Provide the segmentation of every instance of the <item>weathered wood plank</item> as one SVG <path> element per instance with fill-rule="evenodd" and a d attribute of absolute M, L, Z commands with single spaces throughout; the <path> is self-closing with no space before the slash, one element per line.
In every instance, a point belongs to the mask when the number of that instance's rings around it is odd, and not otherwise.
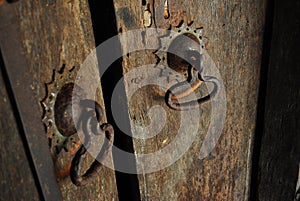
<path fill-rule="evenodd" d="M 30 1 L 32 2 L 22 1 L 9 5 L 14 7 L 17 20 L 18 18 L 20 32 L 23 37 L 23 48 L 30 67 L 30 71 L 34 80 L 31 87 L 35 92 L 39 98 L 36 100 L 36 104 L 40 105 L 41 115 L 41 125 L 42 121 L 43 108 L 40 103 L 46 95 L 45 83 L 52 81 L 53 69 L 58 70 L 65 65 L 68 70 L 75 67 L 75 74 L 84 60 L 94 47 L 94 41 L 88 3 L 87 1 L 59 1 L 49 5 L 44 1 Z M 103 167 L 97 178 L 91 183 L 84 187 L 77 187 L 72 184 L 69 177 L 63 178 L 58 181 L 63 195 L 64 200 L 118 200 L 115 180 L 114 171 L 108 168 Z M 96 99 L 103 107 L 103 101 L 101 87 L 100 85 Z M 88 156 L 84 169 L 94 159 Z M 106 116 L 103 120 L 106 121 Z"/>
<path fill-rule="evenodd" d="M 264 116 L 263 132 L 258 134 L 261 136 L 261 145 L 259 161 L 256 198 L 261 201 L 270 200 L 278 201 L 281 200 L 293 200 L 294 198 L 298 176 L 298 170 L 300 158 L 300 136 L 299 138 L 300 121 L 299 117 L 300 113 L 299 105 L 300 101 L 300 92 L 299 88 L 300 84 L 300 59 L 299 55 L 300 49 L 300 40 L 299 36 L 300 30 L 300 2 L 295 0 L 287 2 L 276 1 L 274 7 L 273 32 L 272 37 L 268 71 L 267 74 L 267 82 L 265 107 Z"/>
<path fill-rule="evenodd" d="M 212 153 L 203 160 L 199 160 L 199 151 L 209 125 L 211 112 L 209 104 L 201 106 L 202 116 L 199 123 L 200 127 L 195 140 L 190 149 L 185 153 L 181 159 L 167 168 L 154 173 L 139 175 L 139 183 L 142 200 L 248 200 L 251 168 L 251 161 L 255 122 L 262 46 L 262 40 L 266 1 L 212 1 L 208 0 L 200 1 L 187 1 L 181 0 L 169 1 L 170 18 L 166 20 L 163 16 L 163 1 L 159 0 L 154 3 L 155 23 L 151 27 L 165 28 L 178 25 L 181 20 L 188 22 L 194 21 L 195 27 L 203 27 L 204 36 L 206 40 L 206 49 L 215 62 L 225 83 L 227 102 L 227 111 L 226 122 L 223 129 L 223 133 Z M 155 137 L 145 140 L 133 140 L 136 153 L 149 153 L 157 151 L 165 146 L 164 142 L 170 142 L 176 135 L 180 118 L 179 113 L 171 110 L 165 106 L 164 100 L 160 98 L 154 90 L 148 87 L 144 87 L 135 93 L 129 101 L 130 107 L 129 109 L 133 135 L 141 134 L 142 131 L 135 129 L 135 125 L 146 127 L 150 122 L 148 114 L 150 108 L 154 105 L 159 105 L 163 107 L 166 113 L 167 121 L 162 131 Z M 129 30 L 144 28 L 143 21 L 144 7 L 141 2 L 154 2 L 152 1 L 134 1 L 116 0 L 115 4 L 117 20 L 120 32 L 124 33 Z M 126 55 L 123 59 L 123 71 L 126 73 L 144 64 L 154 64 L 156 60 L 151 51 L 140 51 Z M 160 39 L 145 35 L 145 40 L 158 45 Z M 128 95 L 130 92 L 130 86 L 133 80 L 128 80 L 125 84 Z M 124 42 L 123 49 L 130 48 L 132 44 Z M 136 38 L 136 43 L 143 47 L 142 39 Z"/>
<path fill-rule="evenodd" d="M 14 115 L 12 106 L 10 102 L 10 98 L 7 92 L 2 72 L 0 71 L 1 74 L 0 79 L 0 135 L 1 135 L 0 146 L 1 157 L 0 159 L 1 163 L 0 167 L 1 171 L 0 175 L 1 181 L 0 187 L 1 191 L 0 200 L 39 200 L 39 195 L 37 190 L 29 161 L 26 155 L 26 151 L 23 144 Z M 1 62 L 0 65 L 4 65 Z"/>

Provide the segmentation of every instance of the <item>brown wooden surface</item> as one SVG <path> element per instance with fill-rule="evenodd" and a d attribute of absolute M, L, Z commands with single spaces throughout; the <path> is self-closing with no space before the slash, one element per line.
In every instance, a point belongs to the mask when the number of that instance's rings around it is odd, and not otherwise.
<path fill-rule="evenodd" d="M 56 1 L 56 3 L 49 5 L 44 1 L 20 1 L 9 5 L 6 3 L 1 7 L 9 6 L 13 6 L 15 10 L 15 16 L 18 22 L 20 32 L 22 35 L 23 49 L 27 59 L 34 81 L 31 87 L 36 93 L 38 98 L 35 103 L 40 105 L 41 123 L 42 125 L 42 119 L 43 109 L 40 104 L 41 100 L 45 97 L 46 93 L 45 83 L 51 82 L 53 70 L 59 70 L 64 64 L 68 70 L 75 66 L 76 71 L 94 46 L 94 40 L 93 36 L 89 9 L 87 1 Z M 97 178 L 91 183 L 84 187 L 77 187 L 72 184 L 69 177 L 59 180 L 59 184 L 63 195 L 64 200 L 97 200 L 118 200 L 114 172 L 113 170 L 103 167 Z M 103 107 L 103 101 L 100 87 L 97 96 L 97 100 Z M 88 157 L 87 161 L 91 162 L 93 157 Z M 106 116 L 103 120 L 106 121 Z M 40 133 L 45 135 L 47 133 Z"/>
<path fill-rule="evenodd" d="M 206 159 L 198 160 L 200 147 L 209 123 L 210 115 L 209 104 L 201 108 L 203 115 L 200 123 L 201 129 L 198 133 L 191 149 L 178 161 L 169 167 L 160 171 L 151 174 L 139 175 L 139 183 L 142 200 L 244 200 L 248 200 L 250 179 L 252 147 L 254 135 L 260 66 L 262 49 L 262 36 L 264 24 L 266 1 L 221 1 L 217 0 L 191 1 L 169 1 L 171 19 L 165 20 L 163 16 L 163 1 L 159 0 L 154 3 L 155 13 L 155 20 L 157 28 L 168 28 L 170 24 L 176 27 L 183 18 L 187 22 L 193 21 L 197 28 L 203 26 L 206 43 L 206 49 L 215 62 L 222 76 L 226 88 L 227 98 L 227 115 L 223 133 L 212 153 Z M 136 132 L 133 125 L 145 126 L 149 125 L 148 109 L 155 104 L 164 106 L 164 101 L 158 98 L 152 88 L 143 88 L 129 100 L 132 132 Z M 143 17 L 144 8 L 141 1 L 116 0 L 115 5 L 118 29 L 123 33 L 129 30 L 143 28 Z M 178 113 L 164 107 L 168 121 L 162 132 L 149 140 L 134 140 L 135 151 L 146 153 L 157 151 L 163 146 L 162 142 L 166 139 L 172 139 L 177 132 Z M 127 72 L 142 64 L 154 63 L 155 59 L 150 51 L 129 54 L 123 61 L 123 71 Z M 123 49 L 129 48 L 131 44 L 124 43 Z M 142 46 L 142 40 L 136 39 L 136 42 Z M 158 39 L 151 39 L 153 43 L 158 43 Z M 128 86 L 130 82 L 124 84 Z"/>
<path fill-rule="evenodd" d="M 262 1 L 211 1 L 207 0 L 199 1 L 169 0 L 170 19 L 163 19 L 163 1 L 159 0 L 154 3 L 155 13 L 155 23 L 151 27 L 166 28 L 177 25 L 182 20 L 189 22 L 193 21 L 197 27 L 203 26 L 206 48 L 220 71 L 226 88 L 227 102 L 227 115 L 223 133 L 212 153 L 203 160 L 198 160 L 200 147 L 208 127 L 211 113 L 209 103 L 201 107 L 203 114 L 199 123 L 201 127 L 192 146 L 181 159 L 169 167 L 158 172 L 139 175 L 139 186 L 142 200 L 159 200 L 163 201 L 176 200 L 249 200 L 251 165 L 253 143 L 261 62 L 263 33 L 266 5 L 266 0 Z M 291 200 L 296 186 L 299 157 L 299 140 L 298 136 L 299 120 L 294 114 L 298 111 L 299 65 L 299 27 L 298 18 L 299 2 L 294 1 L 290 3 L 276 1 L 275 9 L 274 30 L 268 80 L 264 133 L 261 142 L 261 151 L 256 195 L 257 200 Z M 35 82 L 32 87 L 41 99 L 35 100 L 38 105 L 45 95 L 45 83 L 50 81 L 53 69 L 59 70 L 64 63 L 67 68 L 79 66 L 94 46 L 94 42 L 88 5 L 86 1 L 66 1 L 58 0 L 55 4 L 47 5 L 45 1 L 23 1 L 13 4 L 23 38 L 23 45 Z M 0 200 L 39 200 L 38 194 L 13 113 L 3 79 L 0 79 L 0 98 L 1 166 L 1 189 Z M 140 89 L 129 101 L 132 132 L 137 133 L 132 124 L 143 126 L 149 125 L 148 109 L 155 104 L 162 105 L 167 113 L 168 122 L 162 132 L 156 137 L 149 140 L 134 140 L 134 151 L 147 153 L 156 151 L 162 147 L 165 139 L 172 139 L 177 132 L 178 112 L 169 110 L 151 87 Z M 75 187 L 68 178 L 59 181 L 64 200 L 118 200 L 114 172 L 104 167 L 97 179 L 86 187 Z M 138 28 L 143 28 L 142 19 L 144 8 L 141 1 L 114 0 L 119 33 Z M 151 51 L 141 51 L 125 56 L 123 62 L 123 73 L 127 72 L 142 64 L 156 63 L 156 59 Z M 151 38 L 151 42 L 158 44 L 158 38 Z M 102 104 L 104 100 L 99 96 L 98 101 Z M 128 90 L 130 82 L 124 83 Z M 123 48 L 130 47 L 126 42 Z M 136 40 L 141 45 L 142 41 Z"/>
<path fill-rule="evenodd" d="M 1 151 L 0 158 L 0 170 L 1 168 L 0 176 L 1 180 L 0 185 L 1 193 L 0 200 L 4 201 L 8 199 L 13 200 L 39 200 L 39 195 L 37 190 L 29 161 L 26 154 L 26 151 L 23 144 L 21 136 L 18 130 L 17 124 L 14 115 L 12 106 L 10 102 L 10 98 L 5 87 L 5 82 L 3 79 L 3 75 L 1 72 L 0 81 L 0 125 L 0 153 Z"/>

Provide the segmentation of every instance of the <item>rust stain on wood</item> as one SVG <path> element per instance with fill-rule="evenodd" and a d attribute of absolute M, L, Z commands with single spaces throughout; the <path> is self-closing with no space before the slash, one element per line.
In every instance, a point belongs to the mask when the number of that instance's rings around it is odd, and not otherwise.
<path fill-rule="evenodd" d="M 139 175 L 140 189 L 142 200 L 247 200 L 249 195 L 250 174 L 252 149 L 252 145 L 254 134 L 260 67 L 262 48 L 262 40 L 266 1 L 249 1 L 237 2 L 216 0 L 190 1 L 178 0 L 169 2 L 169 9 L 170 15 L 169 19 L 165 19 L 163 15 L 164 8 L 162 0 L 157 0 L 155 4 L 155 20 L 157 28 L 167 28 L 171 26 L 178 26 L 183 21 L 188 24 L 192 22 L 198 27 L 203 27 L 206 49 L 215 62 L 221 74 L 226 88 L 227 104 L 227 115 L 222 135 L 212 153 L 206 159 L 198 160 L 199 151 L 209 125 L 211 112 L 209 104 L 202 107 L 202 116 L 199 124 L 201 129 L 197 134 L 196 139 L 189 150 L 175 163 L 167 168 L 151 174 Z M 153 138 L 145 140 L 133 140 L 136 153 L 152 153 L 163 147 L 162 142 L 169 142 L 174 138 L 180 118 L 179 114 L 166 107 L 163 99 L 148 87 L 140 90 L 130 99 L 130 113 L 133 133 L 139 132 L 132 125 L 147 126 L 149 122 L 148 109 L 155 104 L 163 107 L 167 114 L 167 123 L 161 132 Z M 129 72 L 146 61 L 150 63 L 156 62 L 151 56 L 153 52 L 141 51 L 123 59 L 123 73 Z M 117 14 L 117 22 L 123 33 L 131 29 L 144 28 L 139 19 L 143 16 L 143 9 L 138 0 L 130 2 L 131 15 L 135 21 L 135 26 L 128 27 Z M 116 13 L 124 7 L 128 6 L 126 0 L 117 0 L 115 4 Z M 130 48 L 130 44 L 124 44 L 124 49 Z M 157 43 L 157 38 L 148 39 Z M 127 90 L 130 83 L 125 83 Z"/>

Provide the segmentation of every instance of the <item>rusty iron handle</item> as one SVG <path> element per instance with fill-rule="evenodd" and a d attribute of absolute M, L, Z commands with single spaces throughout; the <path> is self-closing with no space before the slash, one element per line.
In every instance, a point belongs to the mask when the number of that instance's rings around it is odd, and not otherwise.
<path fill-rule="evenodd" d="M 71 166 L 70 173 L 71 181 L 77 186 L 83 186 L 89 183 L 97 174 L 100 170 L 102 166 L 102 161 L 111 153 L 111 149 L 113 144 L 114 132 L 113 127 L 109 124 L 105 123 L 100 126 L 100 122 L 103 116 L 103 112 L 101 106 L 97 102 L 90 100 L 82 100 L 80 103 L 81 107 L 84 108 L 83 112 L 79 120 L 82 124 L 82 130 L 84 134 L 84 142 L 76 153 L 72 161 Z M 105 134 L 105 138 L 104 143 L 98 155 L 94 161 L 85 173 L 81 175 L 82 164 L 87 155 L 87 150 L 91 144 L 91 134 L 98 135 Z"/>
<path fill-rule="evenodd" d="M 71 181 L 77 186 L 83 186 L 87 184 L 93 179 L 94 179 L 100 170 L 102 166 L 102 161 L 108 156 L 111 151 L 113 140 L 114 133 L 113 128 L 110 124 L 105 124 L 101 126 L 103 131 L 104 131 L 106 138 L 106 139 L 97 157 L 91 165 L 89 169 L 82 175 L 81 174 L 81 168 L 83 160 L 86 158 L 87 152 L 85 145 L 82 145 L 75 155 L 75 156 L 72 161 L 70 174 L 71 178 Z"/>
<path fill-rule="evenodd" d="M 192 87 L 189 81 L 187 81 L 179 82 L 168 89 L 165 95 L 165 100 L 167 105 L 171 108 L 175 110 L 187 110 L 199 107 L 202 104 L 211 100 L 218 92 L 220 88 L 219 86 L 220 86 L 219 82 L 216 77 L 208 76 L 201 76 L 200 72 L 196 70 L 197 72 L 198 77 L 199 81 L 193 86 Z M 200 86 L 203 82 L 211 82 L 215 85 L 214 86 L 213 90 L 206 96 L 200 98 L 196 100 L 186 101 L 188 102 L 178 103 L 177 100 L 179 99 L 187 96 Z M 176 90 L 184 87 L 188 87 L 188 91 L 186 90 L 178 94 L 175 94 L 171 91 L 176 91 Z M 192 68 L 189 72 L 191 79 L 191 80 L 196 78 L 193 77 L 195 76 L 193 72 L 192 71 L 196 68 Z"/>

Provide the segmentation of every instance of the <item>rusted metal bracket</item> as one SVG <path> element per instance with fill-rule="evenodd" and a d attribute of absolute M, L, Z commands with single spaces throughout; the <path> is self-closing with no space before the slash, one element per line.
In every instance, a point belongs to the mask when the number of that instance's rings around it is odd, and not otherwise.
<path fill-rule="evenodd" d="M 20 32 L 18 29 L 18 19 L 15 14 L 16 7 L 12 4 L 5 4 L 0 7 L 0 45 L 2 52 L 5 65 L 5 70 L 7 73 L 22 124 L 23 131 L 30 153 L 38 179 L 38 183 L 41 191 L 41 199 L 49 201 L 57 201 L 62 200 L 61 194 L 57 183 L 52 160 L 48 146 L 46 135 L 42 135 L 45 131 L 40 118 L 40 112 L 37 94 L 31 88 L 32 83 L 34 82 L 33 77 L 31 74 L 30 67 L 26 61 L 25 55 L 23 54 L 22 37 Z"/>
<path fill-rule="evenodd" d="M 198 28 L 193 25 L 193 23 L 188 24 L 183 21 L 179 27 L 175 27 L 173 31 L 167 35 L 161 38 L 161 48 L 154 53 L 159 57 L 160 67 L 162 71 L 162 76 L 167 76 L 169 81 L 174 81 L 178 83 L 161 90 L 165 92 L 165 100 L 167 105 L 174 110 L 187 110 L 198 107 L 204 103 L 210 101 L 217 93 L 220 87 L 218 79 L 212 76 L 203 76 L 202 73 L 204 70 L 203 60 L 204 48 L 204 42 L 202 39 L 202 27 Z M 206 95 L 194 100 L 178 103 L 179 99 L 186 97 L 195 91 L 201 84 L 207 82 L 211 82 L 214 86 L 213 90 Z M 178 81 L 177 75 L 174 72 L 180 73 L 186 77 L 186 80 L 182 81 Z M 169 68 L 174 71 L 167 70 Z M 164 93 L 159 92 L 159 94 L 164 94 Z M 165 71 L 169 73 L 164 73 Z"/>

